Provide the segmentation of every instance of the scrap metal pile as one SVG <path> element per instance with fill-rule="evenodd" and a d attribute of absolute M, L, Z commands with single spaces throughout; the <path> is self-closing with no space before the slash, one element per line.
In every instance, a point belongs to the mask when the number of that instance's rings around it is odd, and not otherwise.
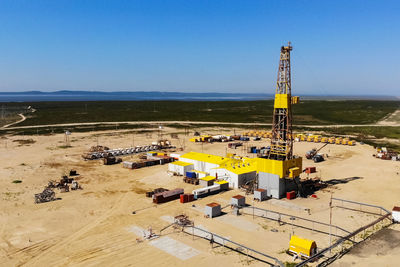
<path fill-rule="evenodd" d="M 71 190 L 75 190 L 82 189 L 82 188 L 79 184 L 74 178 L 70 178 L 67 176 L 62 176 L 62 177 L 59 181 L 59 182 L 52 180 L 49 181 L 47 188 L 56 188 L 60 190 L 62 192 L 69 192 L 71 188 Z M 71 184 L 71 187 L 68 185 Z"/>
<path fill-rule="evenodd" d="M 41 203 L 48 202 L 56 200 L 54 189 L 59 189 L 61 193 L 65 192 L 69 192 L 71 190 L 77 190 L 82 189 L 81 185 L 73 178 L 66 176 L 62 176 L 62 177 L 59 181 L 51 180 L 48 183 L 48 184 L 42 192 L 34 195 L 35 201 L 36 204 Z M 71 170 L 69 175 L 78 175 L 75 170 Z"/>
<path fill-rule="evenodd" d="M 53 189 L 46 187 L 42 192 L 34 195 L 35 201 L 36 204 L 41 203 L 53 201 L 57 198 L 55 198 L 55 193 L 53 190 Z"/>

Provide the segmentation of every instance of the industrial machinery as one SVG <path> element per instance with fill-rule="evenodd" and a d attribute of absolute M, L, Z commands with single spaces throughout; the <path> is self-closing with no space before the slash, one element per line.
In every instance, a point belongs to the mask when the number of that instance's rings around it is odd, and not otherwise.
<path fill-rule="evenodd" d="M 321 162 L 325 160 L 323 156 L 323 155 L 317 153 L 321 150 L 321 149 L 328 145 L 328 143 L 326 143 L 318 149 L 314 148 L 311 150 L 306 152 L 305 156 L 307 159 L 311 159 L 315 162 Z"/>
<path fill-rule="evenodd" d="M 316 163 L 324 161 L 325 159 L 322 154 L 316 154 L 316 155 L 312 157 L 312 160 Z"/>

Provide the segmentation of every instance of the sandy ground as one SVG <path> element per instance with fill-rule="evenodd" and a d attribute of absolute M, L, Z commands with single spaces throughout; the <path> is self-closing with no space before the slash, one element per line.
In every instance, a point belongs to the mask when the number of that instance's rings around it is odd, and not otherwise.
<path fill-rule="evenodd" d="M 377 124 L 385 126 L 389 126 L 398 124 L 400 121 L 400 109 L 399 109 L 394 112 L 385 117 L 385 118 L 377 123 Z"/>
<path fill-rule="evenodd" d="M 280 226 L 277 222 L 261 218 L 246 214 L 237 217 L 231 214 L 230 208 L 224 209 L 225 215 L 212 219 L 205 219 L 202 212 L 206 203 L 219 202 L 223 206 L 229 203 L 230 197 L 241 192 L 234 190 L 208 197 L 192 203 L 181 204 L 177 201 L 155 206 L 144 194 L 148 190 L 160 187 L 172 189 L 179 187 L 190 193 L 197 186 L 183 183 L 181 178 L 168 176 L 166 165 L 133 170 L 123 169 L 121 165 L 105 166 L 99 161 L 83 161 L 80 155 L 92 145 L 100 144 L 115 148 L 149 144 L 157 139 L 157 134 L 145 135 L 109 131 L 92 133 L 73 133 L 71 137 L 71 148 L 62 148 L 64 135 L 38 136 L 10 136 L 0 139 L 0 188 L 1 193 L 0 212 L 0 266 L 9 266 L 198 266 L 202 265 L 217 266 L 260 266 L 264 264 L 223 247 L 212 248 L 209 242 L 170 228 L 164 231 L 162 237 L 153 241 L 143 240 L 142 232 L 150 227 L 157 233 L 168 224 L 171 217 L 184 213 L 194 220 L 195 225 L 278 258 L 282 261 L 292 261 L 291 257 L 285 254 L 291 233 L 315 240 L 321 249 L 329 245 L 329 229 L 321 229 L 326 233 L 319 233 L 287 224 Z M 258 207 L 300 216 L 329 223 L 329 200 L 330 196 L 380 205 L 390 210 L 395 205 L 400 206 L 400 162 L 378 160 L 372 157 L 374 149 L 368 145 L 345 146 L 329 145 L 320 152 L 329 154 L 327 161 L 317 164 L 318 175 L 334 184 L 323 191 L 317 192 L 318 199 L 311 198 L 253 203 L 249 195 L 247 202 Z M 400 259 L 397 247 L 388 246 L 384 253 L 380 251 L 374 252 L 373 241 L 353 253 L 349 253 L 334 263 L 338 266 L 361 266 L 384 265 Z M 50 179 L 58 179 L 70 169 L 76 169 L 80 175 L 79 181 L 84 190 L 56 194 L 61 200 L 35 205 L 33 195 L 41 191 Z M 374 220 L 377 216 L 335 208 L 332 223 L 350 231 Z M 245 155 L 244 149 L 230 150 L 225 143 L 206 144 L 202 145 L 186 141 L 185 151 L 194 151 L 224 155 L 227 151 Z M 307 150 L 322 144 L 304 143 L 295 143 L 295 154 L 303 155 Z M 34 144 L 20 145 L 15 139 L 34 139 Z M 391 236 L 398 236 L 399 227 L 393 226 Z M 312 162 L 304 159 L 303 167 L 316 165 Z M 22 180 L 21 184 L 13 184 L 12 180 Z M 252 142 L 262 147 L 264 141 Z M 180 146 L 178 140 L 172 140 L 175 145 Z M 128 156 L 123 159 L 128 160 L 135 157 Z M 383 234 L 378 240 L 386 240 Z M 165 132 L 180 130 L 164 129 Z M 190 139 L 181 134 L 180 138 Z"/>

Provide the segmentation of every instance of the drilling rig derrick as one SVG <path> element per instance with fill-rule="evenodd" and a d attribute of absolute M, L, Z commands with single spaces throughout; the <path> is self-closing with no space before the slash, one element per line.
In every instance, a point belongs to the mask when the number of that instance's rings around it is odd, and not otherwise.
<path fill-rule="evenodd" d="M 292 111 L 291 106 L 292 105 L 291 86 L 290 52 L 292 48 L 290 41 L 287 46 L 281 46 L 280 59 L 277 80 L 274 105 L 273 120 L 272 130 L 271 147 L 269 158 L 275 160 L 281 160 L 283 161 L 293 159 Z"/>

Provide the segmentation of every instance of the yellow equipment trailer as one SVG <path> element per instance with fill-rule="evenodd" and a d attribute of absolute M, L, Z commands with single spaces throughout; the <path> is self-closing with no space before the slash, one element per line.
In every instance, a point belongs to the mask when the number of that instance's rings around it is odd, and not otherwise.
<path fill-rule="evenodd" d="M 356 142 L 357 141 L 352 140 L 348 142 L 349 147 L 350 146 L 354 146 Z"/>
<path fill-rule="evenodd" d="M 314 138 L 314 142 L 318 143 L 321 142 L 321 136 L 319 135 L 315 135 Z"/>
<path fill-rule="evenodd" d="M 294 234 L 291 238 L 289 245 L 289 248 L 288 252 L 293 255 L 298 255 L 299 258 L 308 258 L 312 256 L 317 253 L 317 246 L 315 242 L 315 241 L 307 239 L 302 238 L 295 235 Z"/>

